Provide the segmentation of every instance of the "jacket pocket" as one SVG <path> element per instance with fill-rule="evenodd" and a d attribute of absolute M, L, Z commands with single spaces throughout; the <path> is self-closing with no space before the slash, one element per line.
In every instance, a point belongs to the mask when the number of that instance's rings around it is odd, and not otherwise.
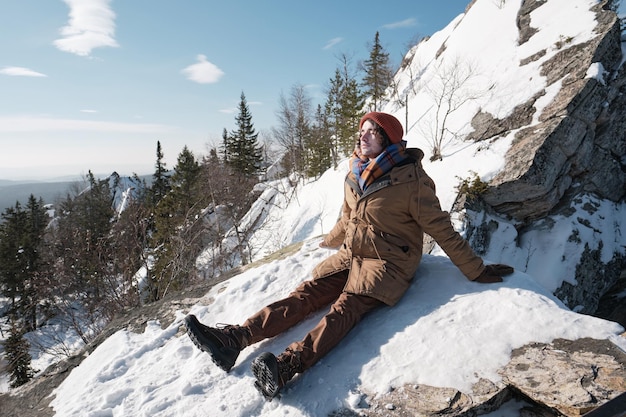
<path fill-rule="evenodd" d="M 410 252 L 411 248 L 407 241 L 399 237 L 383 231 L 375 231 L 374 233 L 379 237 L 386 243 L 391 246 L 400 249 L 404 254 L 408 254 Z"/>

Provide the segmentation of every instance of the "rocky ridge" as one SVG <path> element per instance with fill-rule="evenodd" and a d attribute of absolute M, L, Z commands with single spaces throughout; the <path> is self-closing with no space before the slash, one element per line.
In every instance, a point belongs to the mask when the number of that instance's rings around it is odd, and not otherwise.
<path fill-rule="evenodd" d="M 576 207 L 597 216 L 600 205 L 606 201 L 623 206 L 626 196 L 626 71 L 623 65 L 622 43 L 619 19 L 615 13 L 607 9 L 606 1 L 591 6 L 597 21 L 593 39 L 581 44 L 570 45 L 570 39 L 562 39 L 555 47 L 560 51 L 541 63 L 541 76 L 546 78 L 547 88 L 537 93 L 527 102 L 517 106 L 507 118 L 499 119 L 482 111 L 476 113 L 471 122 L 473 130 L 466 139 L 491 142 L 514 132 L 514 139 L 505 156 L 505 168 L 488 183 L 487 190 L 478 201 L 467 202 L 464 207 L 481 215 L 468 216 L 468 235 L 473 247 L 482 253 L 488 252 L 490 236 L 505 224 L 513 224 L 517 232 L 516 241 L 521 241 L 529 234 L 539 229 L 548 234 L 558 216 L 575 217 Z M 614 253 L 608 262 L 603 255 L 603 239 L 612 240 L 614 236 L 604 236 L 590 225 L 582 222 L 570 232 L 569 242 L 584 248 L 580 259 L 568 259 L 575 271 L 575 284 L 566 279 L 554 293 L 569 307 L 585 314 L 596 314 L 603 296 L 614 289 L 626 267 L 624 251 Z M 520 8 L 517 19 L 519 44 L 527 42 L 538 32 L 531 25 L 530 14 L 546 2 L 538 0 L 525 0 Z M 554 86 L 559 87 L 556 96 L 537 116 L 535 102 Z M 601 244 L 597 247 L 580 238 L 581 230 L 590 229 L 598 236 Z M 546 57 L 546 50 L 541 50 L 520 61 L 520 66 Z M 494 213 L 495 220 L 485 221 L 484 212 Z M 595 68 L 600 76 L 589 76 L 590 68 Z M 615 223 L 615 233 L 620 234 L 620 225 Z"/>

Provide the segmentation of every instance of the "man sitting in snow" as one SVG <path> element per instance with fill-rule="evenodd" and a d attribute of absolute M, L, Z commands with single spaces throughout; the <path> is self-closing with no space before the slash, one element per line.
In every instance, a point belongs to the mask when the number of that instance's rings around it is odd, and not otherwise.
<path fill-rule="evenodd" d="M 502 282 L 502 276 L 514 272 L 512 267 L 499 264 L 485 266 L 466 241 L 454 230 L 448 213 L 441 210 L 434 183 L 422 168 L 423 152 L 416 148 L 407 150 L 401 123 L 392 115 L 379 112 L 369 112 L 360 119 L 360 137 L 350 162 L 350 171 L 345 180 L 345 193 L 341 218 L 319 246 L 338 247 L 338 251 L 316 266 L 310 280 L 304 282 L 285 298 L 267 306 L 240 325 L 229 325 L 222 328 L 213 328 L 201 324 L 194 315 L 187 316 L 185 322 L 189 336 L 198 348 L 209 353 L 216 364 L 227 372 L 232 368 L 241 350 L 250 345 L 279 334 L 300 322 L 311 313 L 331 304 L 330 310 L 302 340 L 291 344 L 278 357 L 266 351 L 252 361 L 252 371 L 256 378 L 255 385 L 266 398 L 272 400 L 295 374 L 304 372 L 326 354 L 370 311 L 382 305 L 395 305 L 407 290 L 421 260 L 424 232 L 433 237 L 453 262 L 469 280 L 482 283 Z"/>

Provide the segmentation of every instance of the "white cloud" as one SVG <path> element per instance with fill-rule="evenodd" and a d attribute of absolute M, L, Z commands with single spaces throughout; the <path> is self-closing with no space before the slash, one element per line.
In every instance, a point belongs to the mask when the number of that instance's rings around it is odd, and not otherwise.
<path fill-rule="evenodd" d="M 119 46 L 114 37 L 115 29 L 115 14 L 110 7 L 111 0 L 63 0 L 70 8 L 68 25 L 61 28 L 61 38 L 54 41 L 54 45 L 60 50 L 82 56 L 88 56 L 94 48 L 106 46 L 113 47 Z"/>
<path fill-rule="evenodd" d="M 47 75 L 43 74 L 27 68 L 21 67 L 4 67 L 0 72 L 0 74 L 12 76 L 18 76 L 39 77 L 47 77 Z"/>
<path fill-rule="evenodd" d="M 410 18 L 402 21 L 392 23 L 384 25 L 383 28 L 386 29 L 396 29 L 401 28 L 412 27 L 417 25 L 417 22 L 415 18 Z"/>
<path fill-rule="evenodd" d="M 49 117 L 21 116 L 15 116 L 13 117 L 0 117 L 0 132 L 13 132 L 70 131 L 112 132 L 141 133 L 159 133 L 176 131 L 176 127 L 160 124 L 138 123 L 113 122 L 109 121 L 95 121 L 71 119 L 60 119 Z"/>
<path fill-rule="evenodd" d="M 207 60 L 205 55 L 200 54 L 196 57 L 198 62 L 185 68 L 181 72 L 190 80 L 202 84 L 207 84 L 216 83 L 225 74 L 222 70 L 212 63 Z"/>
<path fill-rule="evenodd" d="M 330 49 L 334 46 L 338 44 L 343 41 L 343 38 L 341 37 L 337 37 L 332 39 L 322 48 L 325 50 Z"/>

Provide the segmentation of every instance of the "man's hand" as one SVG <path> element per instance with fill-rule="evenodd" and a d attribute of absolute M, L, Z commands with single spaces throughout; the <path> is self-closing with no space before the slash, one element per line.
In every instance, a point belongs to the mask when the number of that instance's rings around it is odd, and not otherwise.
<path fill-rule="evenodd" d="M 484 283 L 495 283 L 503 281 L 502 276 L 509 275 L 514 272 L 514 268 L 510 266 L 503 264 L 489 264 L 491 265 L 486 265 L 485 269 L 479 277 L 475 279 L 475 282 Z"/>
<path fill-rule="evenodd" d="M 319 244 L 320 249 L 321 248 L 328 249 L 338 249 L 339 247 L 340 246 L 332 247 L 334 246 L 330 246 L 323 241 L 322 240 Z"/>

